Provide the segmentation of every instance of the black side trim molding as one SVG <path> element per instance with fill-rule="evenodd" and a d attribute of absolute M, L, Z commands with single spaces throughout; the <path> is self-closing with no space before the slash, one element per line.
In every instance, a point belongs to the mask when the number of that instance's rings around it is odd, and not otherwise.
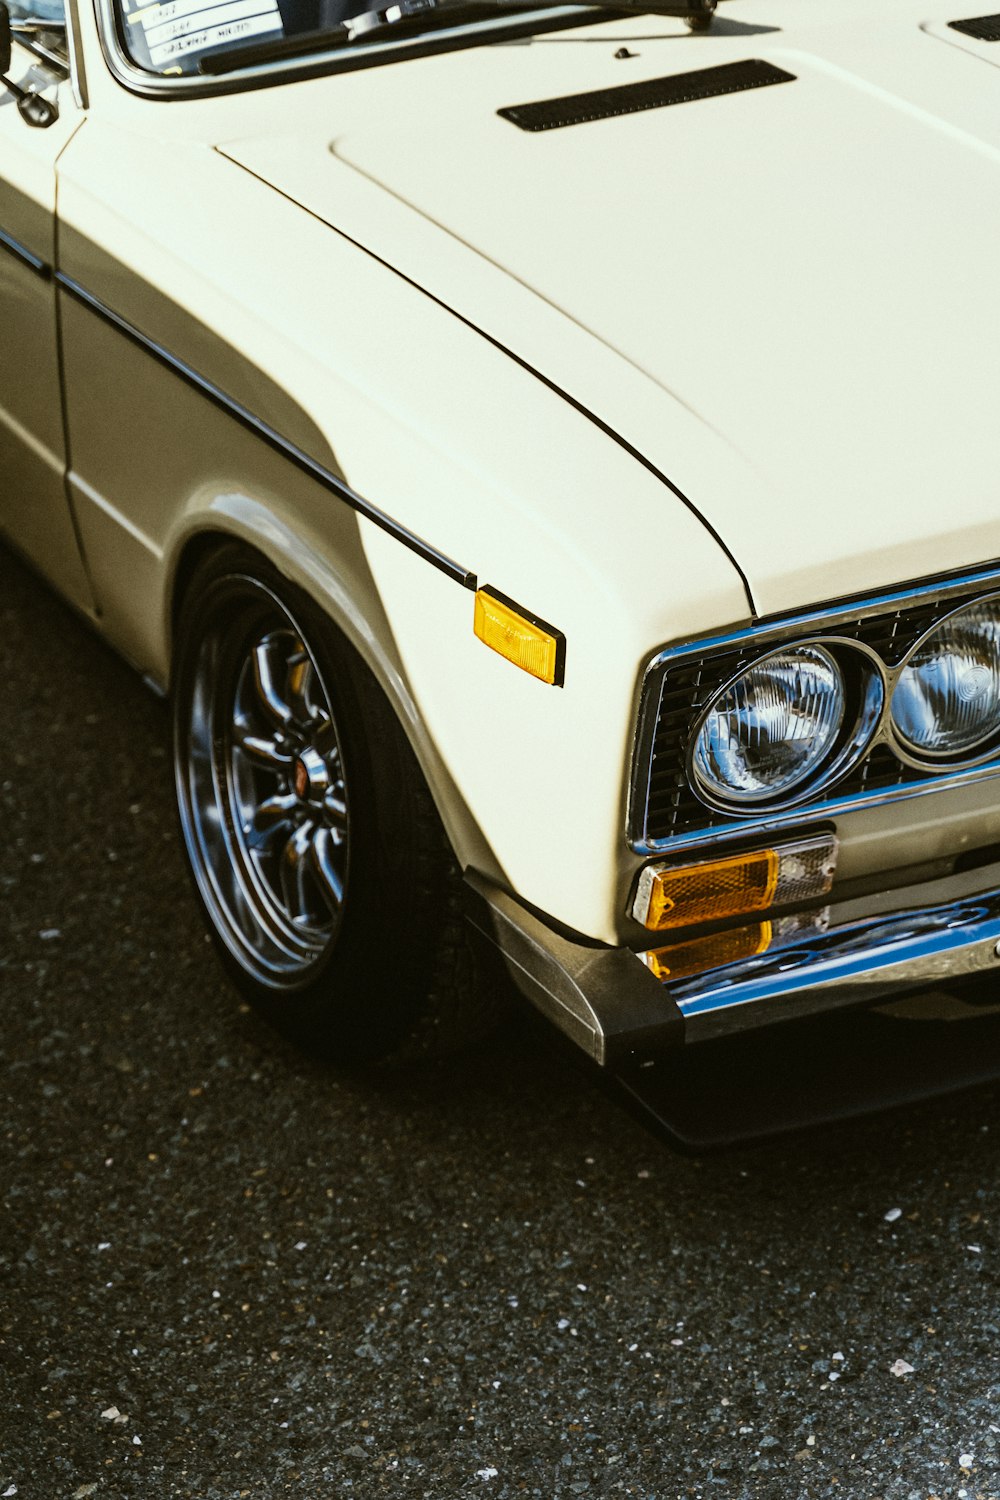
<path fill-rule="evenodd" d="M 51 275 L 51 268 L 46 262 L 35 255 L 17 240 L 0 229 L 0 247 L 6 250 L 36 273 L 47 280 Z"/>
<path fill-rule="evenodd" d="M 1000 41 L 1000 14 L 994 14 L 985 16 L 954 21 L 948 23 L 950 28 L 979 40 L 990 42 Z"/>
<path fill-rule="evenodd" d="M 57 271 L 54 277 L 59 287 L 78 302 L 109 323 L 128 339 L 143 349 L 255 434 L 276 451 L 354 510 L 464 587 L 475 591 L 478 582 L 476 575 L 404 527 L 349 487 L 334 474 L 284 438 L 267 424 L 177 357 L 148 337 L 65 274 Z"/>
<path fill-rule="evenodd" d="M 751 59 L 621 86 L 500 109 L 498 114 L 524 130 L 536 132 L 626 115 L 655 108 L 696 101 L 792 81 L 795 76 L 763 60 Z"/>

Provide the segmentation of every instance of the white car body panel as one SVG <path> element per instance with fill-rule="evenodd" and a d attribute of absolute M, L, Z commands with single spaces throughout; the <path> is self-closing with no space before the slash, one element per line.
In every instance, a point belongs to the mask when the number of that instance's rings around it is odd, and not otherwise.
<path fill-rule="evenodd" d="M 61 208 L 67 227 L 159 287 L 184 288 L 185 309 L 251 362 L 262 365 L 326 437 L 336 463 L 356 491 L 557 626 L 570 640 L 565 688 L 556 692 L 515 671 L 472 635 L 472 596 L 374 528 L 360 522 L 365 551 L 391 633 L 360 640 L 358 623 L 342 617 L 330 593 L 320 596 L 390 686 L 401 663 L 422 731 L 414 737 L 439 790 L 441 765 L 465 805 L 462 816 L 445 817 L 462 862 L 480 860 L 485 829 L 495 869 L 532 902 L 596 939 L 614 940 L 621 922 L 624 780 L 631 747 L 636 685 L 650 643 L 692 629 L 707 632 L 719 618 L 740 619 L 748 608 L 738 575 L 697 517 L 600 429 L 456 317 L 215 153 L 113 130 L 94 121 L 61 167 Z M 337 574 L 337 536 L 323 533 L 336 500 L 312 501 L 312 519 L 297 483 L 290 494 L 248 461 L 237 481 L 224 467 L 213 480 L 196 470 L 185 477 L 183 434 L 191 430 L 180 420 L 177 453 L 162 453 L 155 478 L 148 472 L 161 398 L 156 377 L 142 375 L 140 354 L 113 355 L 113 335 L 73 331 L 88 315 L 71 308 L 67 320 L 73 484 L 108 628 L 141 665 L 163 676 L 170 650 L 164 602 L 177 549 L 200 527 L 253 536 L 240 521 L 249 490 L 303 547 Z M 307 278 L 276 280 L 274 244 L 293 245 L 305 265 L 324 264 L 332 287 L 350 287 L 350 295 L 318 300 Z M 267 212 L 272 232 L 233 243 L 226 217 L 205 216 L 192 225 L 186 210 L 194 195 L 208 201 L 225 191 L 229 213 L 249 222 Z M 124 403 L 139 438 L 116 455 L 109 473 L 106 432 Z M 660 552 L 665 586 L 635 595 L 636 559 Z M 89 381 L 73 350 L 104 339 L 106 382 Z M 85 263 L 89 286 L 128 311 L 128 287 L 101 283 L 99 262 Z M 288 570 L 315 590 L 305 566 L 288 556 Z M 550 833 L 559 829 L 560 861 L 553 860 Z M 143 578 L 124 594 L 116 580 Z"/>
<path fill-rule="evenodd" d="M 228 153 L 434 290 L 552 378 L 565 379 L 558 334 L 541 355 L 528 327 L 553 328 L 552 308 L 601 341 L 567 387 L 613 422 L 691 498 L 741 564 L 759 612 L 770 613 L 990 559 L 997 553 L 996 409 L 1000 400 L 1000 318 L 987 296 L 1000 236 L 1000 77 L 994 102 L 964 50 L 943 50 L 920 28 L 921 8 L 894 4 L 831 24 L 824 6 L 740 7 L 740 19 L 785 23 L 780 34 L 747 35 L 722 19 L 707 38 L 634 42 L 639 58 L 611 66 L 607 49 L 568 41 L 476 51 L 451 60 L 448 86 L 417 93 L 419 68 L 383 70 L 384 106 L 355 119 L 348 100 L 319 140 L 297 135 L 227 146 Z M 496 114 L 496 107 L 745 58 L 757 54 L 794 74 L 795 82 L 699 104 L 527 135 Z M 528 320 L 509 296 L 479 297 L 486 275 L 461 277 L 460 255 L 400 213 L 400 203 L 540 297 L 546 306 Z M 706 465 L 704 447 L 674 406 L 679 397 L 725 452 Z M 344 178 L 347 163 L 374 185 L 367 215 Z M 634 403 L 638 372 L 675 400 Z"/>
<path fill-rule="evenodd" d="M 168 394 L 173 378 L 68 299 L 64 321 L 72 499 L 106 634 L 160 681 L 169 675 L 171 582 L 181 549 L 198 534 L 222 531 L 261 546 L 342 625 L 391 695 L 419 753 L 461 863 L 488 869 L 529 903 L 588 938 L 620 942 L 636 856 L 625 843 L 625 808 L 641 669 L 659 647 L 775 613 L 983 562 L 999 555 L 995 413 L 1000 399 L 1000 341 L 990 293 L 999 238 L 1000 77 L 972 45 L 942 46 L 913 0 L 887 0 L 881 10 L 820 0 L 740 0 L 706 37 L 688 37 L 680 22 L 642 17 L 524 43 L 483 47 L 263 90 L 174 104 L 129 95 L 105 68 L 92 12 L 79 10 L 91 112 L 59 159 L 60 269 L 155 343 L 193 364 L 229 351 L 221 373 L 202 369 L 235 399 L 251 404 L 261 370 L 285 404 L 284 435 L 408 529 L 561 630 L 568 638 L 566 686 L 556 691 L 519 673 L 472 636 L 472 594 L 254 444 L 213 409 L 193 442 L 197 396 Z M 497 108 L 736 60 L 759 55 L 797 75 L 793 84 L 534 136 L 497 117 Z M 982 804 L 956 794 L 948 813 L 960 845 Z M 914 856 L 921 822 L 913 807 L 879 821 L 905 825 Z M 858 839 L 855 871 L 879 859 L 870 839 Z M 107 438 L 125 413 L 131 438 L 112 453 Z M 163 402 L 179 412 L 174 445 L 163 435 Z"/>

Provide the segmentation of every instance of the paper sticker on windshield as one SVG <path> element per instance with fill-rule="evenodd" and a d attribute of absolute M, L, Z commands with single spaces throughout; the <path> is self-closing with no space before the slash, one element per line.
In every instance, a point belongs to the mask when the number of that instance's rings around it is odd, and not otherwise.
<path fill-rule="evenodd" d="M 141 27 L 152 67 L 161 69 L 188 53 L 233 45 L 246 38 L 282 33 L 283 29 L 277 0 L 226 0 L 216 5 L 206 5 L 204 0 L 161 0 L 128 15 L 129 25 Z"/>

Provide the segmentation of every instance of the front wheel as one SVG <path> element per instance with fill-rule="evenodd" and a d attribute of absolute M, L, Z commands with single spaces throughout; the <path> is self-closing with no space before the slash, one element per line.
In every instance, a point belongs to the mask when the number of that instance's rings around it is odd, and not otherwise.
<path fill-rule="evenodd" d="M 274 1023 L 299 1041 L 350 1062 L 448 1050 L 486 1028 L 498 1008 L 494 974 L 477 976 L 477 951 L 461 913 L 461 878 L 412 752 L 382 692 L 345 639 L 311 602 L 250 549 L 226 545 L 197 567 L 181 605 L 174 669 L 174 765 L 182 838 L 200 901 L 224 965 L 241 990 Z"/>

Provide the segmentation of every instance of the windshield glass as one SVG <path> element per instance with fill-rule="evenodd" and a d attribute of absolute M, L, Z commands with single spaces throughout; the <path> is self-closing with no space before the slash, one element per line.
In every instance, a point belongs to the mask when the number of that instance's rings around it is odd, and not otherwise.
<path fill-rule="evenodd" d="M 247 44 L 283 39 L 318 31 L 336 30 L 346 19 L 368 8 L 368 0 L 214 0 L 152 0 L 119 0 L 118 7 L 125 47 L 132 61 L 143 69 L 164 75 L 197 74 L 203 58 Z"/>
<path fill-rule="evenodd" d="M 65 22 L 65 9 L 64 0 L 7 0 L 11 20 L 15 26 L 22 23 L 43 22 L 51 22 L 59 26 Z"/>
<path fill-rule="evenodd" d="M 511 23 L 519 20 L 529 33 L 581 23 L 588 8 L 591 14 L 652 13 L 683 18 L 692 31 L 708 28 L 718 0 L 615 0 L 605 9 L 605 0 L 389 0 L 373 6 L 371 0 L 113 0 L 116 28 L 129 60 L 140 69 L 164 77 L 202 75 L 202 81 L 265 64 L 305 59 L 308 54 L 377 41 L 404 42 L 420 38 L 429 30 L 486 22 L 490 28 L 502 27 L 509 37 Z"/>

